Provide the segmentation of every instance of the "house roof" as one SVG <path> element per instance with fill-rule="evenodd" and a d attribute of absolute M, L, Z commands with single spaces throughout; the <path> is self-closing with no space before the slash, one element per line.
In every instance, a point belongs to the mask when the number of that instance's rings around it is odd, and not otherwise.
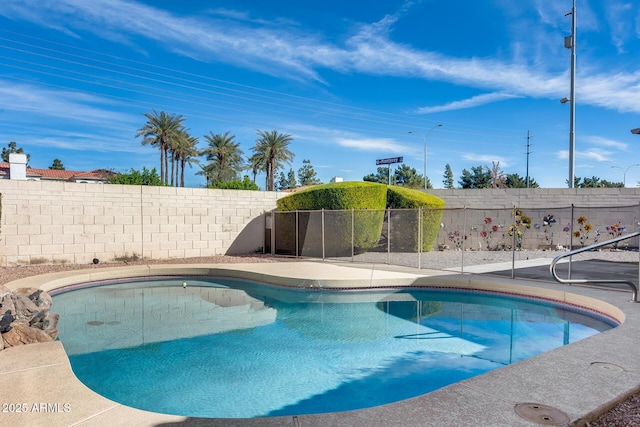
<path fill-rule="evenodd" d="M 101 181 L 106 181 L 116 173 L 103 169 L 99 169 L 87 172 L 81 171 L 60 170 L 44 169 L 32 168 L 26 167 L 26 173 L 27 177 L 36 178 L 43 180 L 70 181 L 84 180 Z M 0 176 L 9 175 L 10 165 L 8 162 L 0 162 Z"/>

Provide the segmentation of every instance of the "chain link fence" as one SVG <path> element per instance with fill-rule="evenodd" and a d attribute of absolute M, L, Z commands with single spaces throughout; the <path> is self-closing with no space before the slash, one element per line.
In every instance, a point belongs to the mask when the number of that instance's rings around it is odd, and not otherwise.
<path fill-rule="evenodd" d="M 276 255 L 369 263 L 377 263 L 428 269 L 441 269 L 464 272 L 465 266 L 493 263 L 505 263 L 536 258 L 552 258 L 572 249 L 602 242 L 637 230 L 640 223 L 640 205 L 593 207 L 571 205 L 567 207 L 491 209 L 461 208 L 436 210 L 410 209 L 269 212 L 266 219 L 265 252 Z M 597 252 L 589 252 L 590 257 L 611 259 L 611 253 L 638 250 L 638 237 L 606 246 Z M 431 221 L 441 217 L 437 236 L 424 236 L 423 221 Z M 371 223 L 382 224 L 372 232 Z"/>

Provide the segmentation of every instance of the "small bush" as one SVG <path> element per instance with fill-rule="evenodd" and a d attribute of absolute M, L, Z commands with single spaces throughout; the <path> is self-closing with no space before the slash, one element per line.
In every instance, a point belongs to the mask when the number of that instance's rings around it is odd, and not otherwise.
<path fill-rule="evenodd" d="M 114 261 L 119 262 L 126 262 L 124 263 L 131 262 L 141 260 L 141 257 L 134 252 L 131 256 L 126 253 L 123 255 L 114 257 Z"/>
<path fill-rule="evenodd" d="M 421 221 L 422 229 L 422 251 L 431 251 L 434 243 L 436 241 L 442 218 L 445 201 L 437 197 L 420 191 L 394 186 L 389 186 L 387 193 L 387 207 L 390 209 L 416 209 L 423 208 Z M 419 215 L 402 215 L 402 226 L 391 227 L 391 241 L 394 246 L 402 245 L 404 250 L 410 250 L 416 252 L 420 249 L 418 237 Z"/>

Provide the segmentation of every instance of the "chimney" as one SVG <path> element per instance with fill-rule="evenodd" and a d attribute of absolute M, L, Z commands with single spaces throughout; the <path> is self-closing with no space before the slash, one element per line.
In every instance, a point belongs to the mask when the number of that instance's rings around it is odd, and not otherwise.
<path fill-rule="evenodd" d="M 10 172 L 9 176 L 11 180 L 26 180 L 26 170 L 27 158 L 26 154 L 10 153 L 9 156 Z"/>

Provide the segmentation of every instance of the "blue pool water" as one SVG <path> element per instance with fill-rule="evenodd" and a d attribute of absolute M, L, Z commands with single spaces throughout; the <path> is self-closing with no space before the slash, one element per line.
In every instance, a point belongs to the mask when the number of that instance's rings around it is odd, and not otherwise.
<path fill-rule="evenodd" d="M 616 326 L 612 321 L 580 310 L 537 301 L 480 293 L 417 289 L 345 292 L 291 290 L 236 280 L 205 278 L 162 278 L 78 289 L 54 295 L 54 306 L 59 315 L 60 338 L 70 359 L 74 373 L 84 384 L 103 396 L 126 405 L 150 411 L 195 417 L 244 418 L 343 411 L 374 406 L 414 397 L 604 331 Z"/>

